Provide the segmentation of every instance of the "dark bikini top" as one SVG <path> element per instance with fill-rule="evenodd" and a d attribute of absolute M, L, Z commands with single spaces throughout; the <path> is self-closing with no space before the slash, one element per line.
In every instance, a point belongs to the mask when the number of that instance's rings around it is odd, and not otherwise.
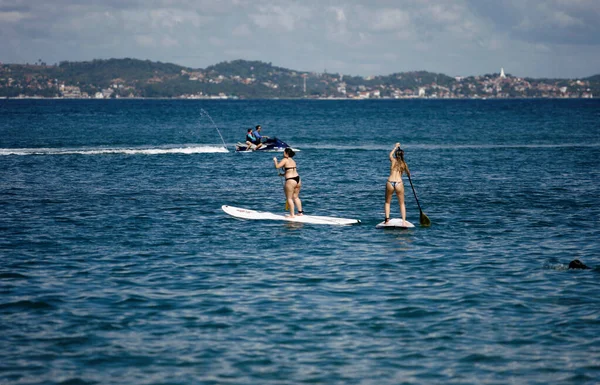
<path fill-rule="evenodd" d="M 288 171 L 286 170 L 296 169 L 296 167 L 292 167 L 288 168 L 284 168 L 284 170 L 285 170 Z"/>

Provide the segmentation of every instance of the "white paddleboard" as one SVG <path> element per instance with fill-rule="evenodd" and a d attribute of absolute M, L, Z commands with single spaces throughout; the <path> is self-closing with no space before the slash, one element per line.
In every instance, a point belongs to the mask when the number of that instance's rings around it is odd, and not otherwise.
<path fill-rule="evenodd" d="M 278 220 L 301 223 L 336 225 L 350 225 L 360 223 L 360 220 L 325 216 L 318 216 L 308 215 L 296 216 L 292 218 L 284 215 L 280 215 L 272 213 L 252 210 L 225 205 L 221 208 L 228 214 L 238 218 L 256 220 Z"/>
<path fill-rule="evenodd" d="M 403 228 L 405 229 L 410 228 L 414 228 L 415 226 L 411 223 L 408 221 L 404 221 L 404 225 L 401 218 L 393 218 L 388 221 L 388 223 L 382 222 L 376 225 L 376 228 Z"/>

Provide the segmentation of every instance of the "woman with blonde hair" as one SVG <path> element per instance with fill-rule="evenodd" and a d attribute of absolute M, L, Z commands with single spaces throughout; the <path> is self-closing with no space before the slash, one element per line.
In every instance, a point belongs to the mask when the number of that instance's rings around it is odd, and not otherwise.
<path fill-rule="evenodd" d="M 404 186 L 402 180 L 402 174 L 405 173 L 410 177 L 410 171 L 404 159 L 404 152 L 400 147 L 400 143 L 396 143 L 395 147 L 389 154 L 389 158 L 391 163 L 390 168 L 390 174 L 386 183 L 386 196 L 384 209 L 385 213 L 385 223 L 388 223 L 390 219 L 390 206 L 393 194 L 395 192 L 398 198 L 402 220 L 402 225 L 406 225 L 406 211 L 404 197 Z"/>
<path fill-rule="evenodd" d="M 290 217 L 295 217 L 295 206 L 297 206 L 298 211 L 298 215 L 303 215 L 302 203 L 299 197 L 299 193 L 301 188 L 301 182 L 300 177 L 297 171 L 297 167 L 296 162 L 292 159 L 296 153 L 289 147 L 283 151 L 283 158 L 279 163 L 276 157 L 273 158 L 276 169 L 283 168 L 285 173 L 284 190 L 290 213 Z"/>

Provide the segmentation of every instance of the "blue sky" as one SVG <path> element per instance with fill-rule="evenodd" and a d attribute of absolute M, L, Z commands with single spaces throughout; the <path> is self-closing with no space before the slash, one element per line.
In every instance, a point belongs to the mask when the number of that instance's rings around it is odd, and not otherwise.
<path fill-rule="evenodd" d="M 34 63 L 39 60 L 51 64 L 65 60 L 76 61 L 127 57 L 172 63 L 197 68 L 235 59 L 259 60 L 295 70 L 337 73 L 348 75 L 385 75 L 397 72 L 424 70 L 455 76 L 479 75 L 499 72 L 501 67 L 514 76 L 574 78 L 600 74 L 600 0 L 435 0 L 357 1 L 315 0 L 293 1 L 241 0 L 114 0 L 93 1 L 71 0 L 0 0 L 0 63 Z"/>

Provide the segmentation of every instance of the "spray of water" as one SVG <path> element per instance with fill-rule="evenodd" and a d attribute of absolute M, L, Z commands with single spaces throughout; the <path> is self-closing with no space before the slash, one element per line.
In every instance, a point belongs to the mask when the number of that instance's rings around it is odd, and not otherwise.
<path fill-rule="evenodd" d="M 214 121 L 209 114 L 205 110 L 201 108 L 200 110 L 201 112 L 201 116 L 207 117 L 212 123 L 214 127 L 218 133 L 222 141 L 225 148 L 226 150 L 227 148 L 227 147 L 223 138 L 217 126 Z"/>

